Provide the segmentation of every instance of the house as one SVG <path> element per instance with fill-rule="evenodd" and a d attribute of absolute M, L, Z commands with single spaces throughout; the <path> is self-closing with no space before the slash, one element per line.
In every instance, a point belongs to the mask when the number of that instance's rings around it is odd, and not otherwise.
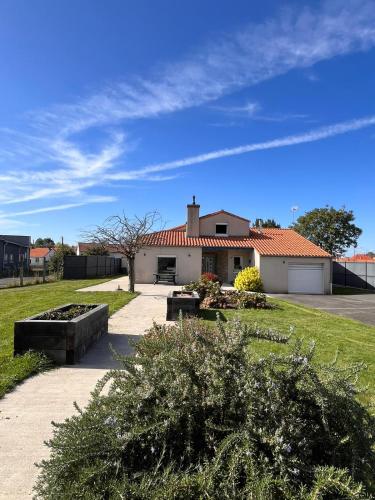
<path fill-rule="evenodd" d="M 356 254 L 350 257 L 342 257 L 335 259 L 336 261 L 341 262 L 375 262 L 375 257 L 372 256 L 367 254 L 363 254 L 359 253 L 361 254 Z"/>
<path fill-rule="evenodd" d="M 0 235 L 0 275 L 4 275 L 7 276 L 19 270 L 22 265 L 26 272 L 29 268 L 29 253 L 31 240 L 31 236 L 5 235 Z"/>
<path fill-rule="evenodd" d="M 112 245 L 107 245 L 106 248 L 107 252 L 110 257 L 119 258 L 121 259 L 121 266 L 122 272 L 127 271 L 128 267 L 127 259 L 118 251 L 118 248 Z M 85 254 L 91 247 L 95 247 L 96 245 L 95 243 L 85 242 L 78 242 L 77 244 L 76 251 L 76 255 L 85 255 Z"/>
<path fill-rule="evenodd" d="M 223 210 L 200 216 L 200 206 L 194 202 L 187 206 L 187 223 L 177 227 L 152 233 L 146 237 L 144 246 L 137 255 L 135 261 L 135 274 L 137 283 L 153 283 L 155 273 L 175 273 L 177 284 L 184 284 L 199 278 L 203 272 L 214 272 L 225 283 L 232 283 L 240 270 L 248 266 L 255 266 L 259 268 L 263 282 L 265 291 L 271 293 L 303 293 L 326 294 L 331 293 L 331 255 L 291 229 L 252 229 L 248 219 Z"/>
<path fill-rule="evenodd" d="M 30 269 L 33 271 L 39 271 L 43 270 L 44 264 L 47 268 L 49 262 L 51 258 L 55 253 L 55 249 L 46 247 L 38 247 L 30 249 Z"/>

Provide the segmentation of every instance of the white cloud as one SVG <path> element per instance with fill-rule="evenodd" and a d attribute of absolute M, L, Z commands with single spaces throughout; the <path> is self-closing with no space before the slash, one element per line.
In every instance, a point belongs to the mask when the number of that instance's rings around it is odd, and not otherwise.
<path fill-rule="evenodd" d="M 34 118 L 40 128 L 44 130 L 54 125 L 61 132 L 66 135 L 92 127 L 117 123 L 121 121 L 152 117 L 180 110 L 215 100 L 237 89 L 257 84 L 297 68 L 308 68 L 319 62 L 341 55 L 369 49 L 375 45 L 375 10 L 372 0 L 352 0 L 344 2 L 327 1 L 319 11 L 307 8 L 295 9 L 283 9 L 278 16 L 260 24 L 249 24 L 233 33 L 207 44 L 179 62 L 170 64 L 147 78 L 129 78 L 125 81 L 108 85 L 98 92 L 76 103 L 59 105 L 45 112 L 38 113 Z"/>
<path fill-rule="evenodd" d="M 130 147 L 128 137 L 114 128 L 137 119 L 149 118 L 212 102 L 239 89 L 251 86 L 298 68 L 308 70 L 316 63 L 341 55 L 369 49 L 375 45 L 375 10 L 372 0 L 352 0 L 345 2 L 330 1 L 325 3 L 318 9 L 284 9 L 274 18 L 260 24 L 249 24 L 236 31 L 200 47 L 185 58 L 151 73 L 146 77 L 135 77 L 108 84 L 98 91 L 75 102 L 56 105 L 48 109 L 30 112 L 25 120 L 30 126 L 27 131 L 0 129 L 0 159 L 8 169 L 0 173 L 0 182 L 7 182 L 7 191 L 0 194 L 0 205 L 7 205 L 46 199 L 62 199 L 61 205 L 69 205 L 66 199 L 83 197 L 110 180 L 118 178 L 157 181 L 167 180 L 171 177 L 155 176 L 155 168 L 123 172 L 124 158 Z M 282 121 L 283 116 L 260 116 L 256 103 L 249 103 L 237 110 L 259 119 Z M 108 137 L 105 143 L 99 146 L 97 137 L 83 140 L 80 133 L 92 128 Z M 219 151 L 221 157 L 240 153 L 235 149 Z M 171 168 L 178 168 L 179 162 L 170 162 Z M 215 158 L 216 152 L 201 157 Z M 199 155 L 193 162 L 201 161 Z M 260 148 L 268 148 L 265 142 Z"/>
<path fill-rule="evenodd" d="M 188 157 L 174 161 L 148 165 L 137 170 L 117 173 L 108 175 L 108 178 L 115 180 L 129 180 L 142 178 L 142 176 L 164 171 L 171 170 L 202 163 L 216 159 L 248 153 L 252 152 L 279 148 L 292 146 L 319 141 L 358 130 L 375 125 L 375 116 L 370 116 L 314 129 L 305 133 L 287 136 L 283 138 L 279 138 L 265 142 L 253 143 L 233 148 L 222 149 L 210 152 Z"/>
<path fill-rule="evenodd" d="M 29 215 L 48 212 L 55 211 L 59 211 L 78 207 L 89 204 L 96 203 L 106 203 L 116 201 L 116 198 L 112 196 L 98 196 L 94 197 L 89 197 L 82 201 L 81 202 L 64 204 L 44 207 L 11 213 L 11 217 L 16 216 Z M 0 212 L 0 219 L 6 214 Z"/>
<path fill-rule="evenodd" d="M 310 121 L 308 114 L 294 113 L 282 113 L 278 112 L 266 113 L 262 112 L 262 106 L 257 102 L 249 102 L 249 101 L 244 104 L 235 106 L 231 105 L 224 106 L 222 105 L 211 106 L 211 109 L 227 115 L 234 116 L 241 118 L 247 118 L 255 121 L 274 122 L 281 122 L 293 120 L 299 120 Z M 231 121 L 229 122 L 222 122 L 210 124 L 214 126 L 232 126 L 239 125 L 242 123 Z"/>
<path fill-rule="evenodd" d="M 244 104 L 239 106 L 221 106 L 217 105 L 212 107 L 212 109 L 228 114 L 233 115 L 242 115 L 252 117 L 262 108 L 257 102 L 251 102 L 249 101 Z"/>

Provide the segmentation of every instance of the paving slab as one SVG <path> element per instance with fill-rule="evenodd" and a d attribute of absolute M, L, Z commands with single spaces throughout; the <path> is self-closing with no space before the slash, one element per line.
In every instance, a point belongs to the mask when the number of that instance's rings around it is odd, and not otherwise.
<path fill-rule="evenodd" d="M 142 293 L 109 318 L 109 334 L 101 338 L 76 365 L 63 367 L 32 377 L 21 384 L 12 392 L 6 395 L 0 402 L 0 499 L 25 499 L 32 498 L 32 489 L 37 477 L 38 471 L 34 464 L 48 457 L 48 449 L 43 443 L 52 436 L 51 421 L 61 422 L 75 412 L 72 402 L 76 401 L 81 407 L 85 407 L 98 380 L 110 369 L 119 365 L 113 360 L 109 345 L 122 354 L 129 355 L 134 351 L 130 343 L 138 340 L 143 333 L 152 326 L 153 321 L 160 323 L 166 323 L 166 296 L 170 290 L 181 288 L 164 285 L 137 285 L 136 290 Z M 83 289 L 82 292 L 106 290 L 116 292 L 118 285 L 127 290 L 127 278 L 124 277 L 98 285 Z"/>
<path fill-rule="evenodd" d="M 270 296 L 295 303 L 319 309 L 330 313 L 360 321 L 370 325 L 375 326 L 375 294 L 332 295 L 320 295 L 298 294 L 270 294 Z"/>

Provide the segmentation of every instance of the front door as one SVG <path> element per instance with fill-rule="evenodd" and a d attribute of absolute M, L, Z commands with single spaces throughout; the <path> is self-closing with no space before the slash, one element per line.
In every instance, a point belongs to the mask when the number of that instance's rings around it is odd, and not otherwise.
<path fill-rule="evenodd" d="M 214 255 L 203 255 L 202 258 L 202 273 L 211 273 L 216 274 L 216 256 Z"/>
<path fill-rule="evenodd" d="M 242 256 L 234 256 L 233 259 L 233 270 L 232 281 L 234 281 L 237 275 L 243 268 Z"/>

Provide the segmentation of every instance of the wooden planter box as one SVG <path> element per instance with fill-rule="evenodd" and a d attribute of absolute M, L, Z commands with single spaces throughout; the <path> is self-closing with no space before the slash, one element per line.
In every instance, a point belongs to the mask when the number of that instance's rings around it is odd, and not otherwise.
<path fill-rule="evenodd" d="M 74 364 L 83 356 L 90 346 L 102 336 L 108 332 L 108 313 L 109 309 L 107 304 L 94 304 L 92 309 L 85 313 L 71 320 L 46 320 L 40 319 L 46 312 L 55 311 L 64 311 L 79 304 L 67 304 L 65 305 L 39 314 L 20 321 L 16 321 L 14 327 L 14 354 L 22 354 L 31 349 L 35 351 L 43 352 L 59 364 Z"/>
<path fill-rule="evenodd" d="M 183 315 L 192 316 L 198 315 L 200 302 L 198 293 L 194 291 L 190 292 L 182 291 L 171 291 L 167 297 L 167 312 L 166 319 L 170 321 L 171 320 L 177 320 L 179 316 L 179 313 L 181 310 Z"/>

